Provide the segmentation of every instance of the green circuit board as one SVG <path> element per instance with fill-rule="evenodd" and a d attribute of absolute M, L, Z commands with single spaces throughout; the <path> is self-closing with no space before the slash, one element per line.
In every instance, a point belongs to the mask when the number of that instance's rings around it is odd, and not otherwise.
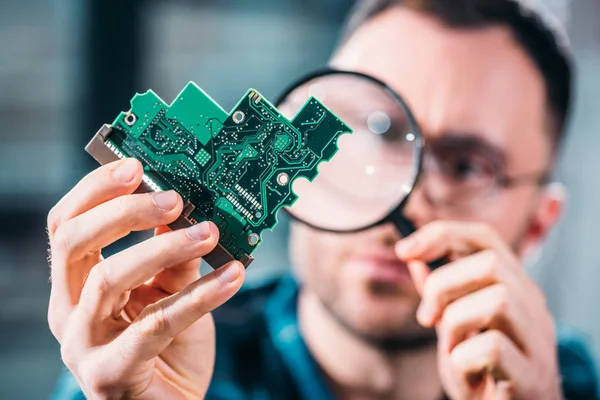
<path fill-rule="evenodd" d="M 352 133 L 351 129 L 315 98 L 310 98 L 292 120 L 288 120 L 270 103 L 255 90 L 250 89 L 229 113 L 225 111 L 198 86 L 191 81 L 169 106 L 151 90 L 133 97 L 130 111 L 120 113 L 110 126 L 105 125 L 85 149 L 102 164 L 121 158 L 133 157 L 141 161 L 144 167 L 143 191 L 176 190 L 184 199 L 184 209 L 180 218 L 171 226 L 176 229 L 210 219 L 220 230 L 219 247 L 204 259 L 215 268 L 232 259 L 240 260 L 246 267 L 252 260 L 252 254 L 262 240 L 262 232 L 273 228 L 277 223 L 277 211 L 294 203 L 298 196 L 292 191 L 292 182 L 300 176 L 312 181 L 317 174 L 318 163 L 332 159 L 337 150 L 337 138 L 344 133 Z"/>

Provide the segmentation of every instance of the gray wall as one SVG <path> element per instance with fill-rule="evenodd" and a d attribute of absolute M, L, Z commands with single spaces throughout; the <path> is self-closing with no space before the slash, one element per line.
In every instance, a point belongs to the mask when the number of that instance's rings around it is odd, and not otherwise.
<path fill-rule="evenodd" d="M 600 354 L 600 292 L 598 288 L 600 281 L 600 123 L 600 2 L 596 0 L 578 0 L 569 2 L 550 2 L 559 6 L 567 4 L 566 17 L 577 61 L 578 77 L 575 112 L 557 178 L 567 186 L 569 193 L 568 205 L 560 226 L 547 242 L 544 255 L 540 263 L 533 267 L 533 273 L 546 291 L 549 303 L 557 318 L 582 329 L 588 333 L 593 343 L 596 354 Z"/>
<path fill-rule="evenodd" d="M 92 164 L 77 143 L 94 133 L 80 130 L 85 77 L 83 56 L 89 45 L 84 37 L 86 0 L 4 0 L 0 5 L 0 399 L 42 399 L 48 394 L 60 370 L 58 347 L 47 329 L 46 311 L 49 286 L 46 260 L 45 214 L 67 189 L 85 173 Z M 254 0 L 220 0 L 216 1 L 149 1 L 144 9 L 146 44 L 139 80 L 142 88 L 150 87 L 169 101 L 188 80 L 194 80 L 227 109 L 252 85 L 270 99 L 284 85 L 302 73 L 324 64 L 333 45 L 341 18 L 351 0 Z M 576 111 L 558 177 L 568 186 L 570 193 L 569 206 L 560 226 L 548 241 L 544 256 L 529 269 L 546 291 L 550 306 L 558 318 L 588 332 L 593 340 L 596 352 L 600 353 L 600 296 L 596 288 L 600 275 L 600 247 L 596 228 L 600 220 L 600 114 L 597 106 L 600 93 L 600 2 L 594 0 L 554 1 L 549 5 L 568 21 L 579 66 L 579 78 Z M 248 275 L 251 281 L 280 270 L 287 262 L 287 226 L 285 221 L 267 236 Z M 127 243 L 110 248 L 114 252 Z"/>

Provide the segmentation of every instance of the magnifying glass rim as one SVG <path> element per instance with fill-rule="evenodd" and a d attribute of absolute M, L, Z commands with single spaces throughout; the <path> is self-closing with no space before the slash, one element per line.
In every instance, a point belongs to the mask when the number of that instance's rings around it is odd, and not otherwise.
<path fill-rule="evenodd" d="M 358 228 L 346 229 L 335 229 L 322 227 L 309 222 L 293 214 L 287 206 L 284 211 L 294 220 L 316 230 L 333 233 L 354 233 L 367 230 L 395 219 L 394 216 L 401 213 L 421 175 L 423 159 L 424 143 L 423 137 L 418 124 L 406 102 L 400 95 L 384 82 L 372 76 L 356 71 L 344 70 L 327 67 L 315 71 L 304 76 L 289 85 L 275 100 L 275 105 L 278 109 L 285 99 L 295 90 L 306 83 L 315 79 L 331 75 L 343 75 L 354 76 L 365 79 L 382 87 L 402 108 L 406 116 L 411 127 L 411 132 L 415 137 L 414 141 L 416 148 L 416 159 L 413 164 L 414 171 L 411 183 L 406 196 L 381 219 Z"/>

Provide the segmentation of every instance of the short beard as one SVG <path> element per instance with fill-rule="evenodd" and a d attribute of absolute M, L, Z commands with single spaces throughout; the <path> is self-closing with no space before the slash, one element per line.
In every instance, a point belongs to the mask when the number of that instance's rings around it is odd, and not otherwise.
<path fill-rule="evenodd" d="M 434 329 L 425 330 L 421 333 L 412 335 L 396 335 L 392 334 L 384 335 L 371 334 L 357 329 L 340 316 L 330 305 L 318 299 L 324 308 L 334 319 L 339 324 L 352 335 L 372 347 L 377 349 L 382 352 L 387 353 L 399 353 L 424 349 L 437 345 L 437 336 Z"/>

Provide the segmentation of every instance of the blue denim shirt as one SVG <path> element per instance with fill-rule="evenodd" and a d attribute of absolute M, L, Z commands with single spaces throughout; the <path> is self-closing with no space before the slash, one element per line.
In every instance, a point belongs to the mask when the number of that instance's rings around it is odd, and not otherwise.
<path fill-rule="evenodd" d="M 208 400 L 270 400 L 279 399 L 316 400 L 334 400 L 333 395 L 321 371 L 311 355 L 299 331 L 297 315 L 297 305 L 298 285 L 292 277 L 288 276 L 258 287 L 243 290 L 226 304 L 214 312 L 217 335 L 217 355 L 214 375 L 207 396 Z M 568 399 L 597 399 L 598 387 L 595 366 L 580 333 L 560 326 L 558 332 L 558 353 L 564 395 Z M 52 399 L 61 400 L 76 400 L 85 399 L 73 377 L 67 371 L 60 380 Z"/>

